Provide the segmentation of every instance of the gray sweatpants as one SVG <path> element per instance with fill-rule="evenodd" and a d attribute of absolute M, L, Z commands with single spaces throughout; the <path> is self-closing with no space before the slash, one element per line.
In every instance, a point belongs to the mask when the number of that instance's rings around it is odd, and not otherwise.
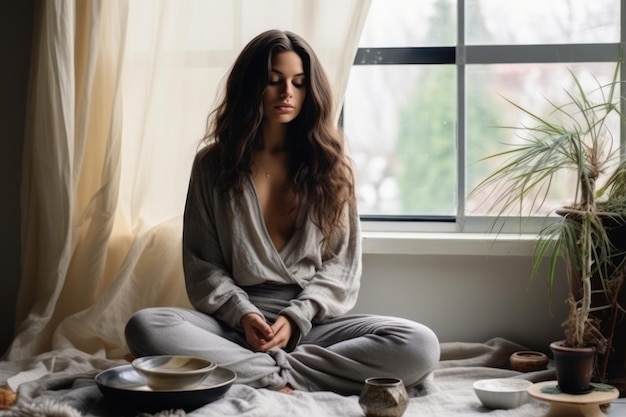
<path fill-rule="evenodd" d="M 237 373 L 237 382 L 259 388 L 279 389 L 289 383 L 295 390 L 318 391 L 328 390 L 347 395 L 358 394 L 361 390 L 365 379 L 369 377 L 400 377 L 408 387 L 418 384 L 433 370 L 439 359 L 439 343 L 435 334 L 427 327 L 413 321 L 395 317 L 371 315 L 346 315 L 322 324 L 314 324 L 312 329 L 292 352 L 276 349 L 265 353 L 252 351 L 248 346 L 242 331 L 233 329 L 211 316 L 194 310 L 164 307 L 144 309 L 134 314 L 127 324 L 125 334 L 131 353 L 136 357 L 161 354 L 191 355 L 205 357 Z"/>

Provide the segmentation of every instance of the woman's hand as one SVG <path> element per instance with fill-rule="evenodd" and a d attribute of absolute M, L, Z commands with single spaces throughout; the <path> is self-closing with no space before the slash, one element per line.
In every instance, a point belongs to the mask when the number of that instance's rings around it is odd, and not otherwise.
<path fill-rule="evenodd" d="M 265 351 L 261 348 L 273 339 L 275 335 L 273 328 L 267 324 L 261 316 L 255 313 L 248 313 L 242 317 L 240 322 L 245 334 L 246 341 L 254 351 Z"/>
<path fill-rule="evenodd" d="M 290 319 L 285 316 L 280 315 L 275 322 L 271 327 L 274 334 L 272 338 L 261 346 L 259 350 L 263 352 L 266 352 L 271 349 L 276 348 L 281 349 L 287 346 L 292 334 L 292 323 Z"/>
<path fill-rule="evenodd" d="M 242 317 L 241 324 L 244 330 L 246 340 L 250 347 L 255 351 L 266 352 L 271 349 L 276 348 L 281 349 L 287 346 L 292 334 L 292 321 L 285 316 L 279 316 L 273 325 L 269 326 L 262 317 L 255 313 L 248 313 Z"/>

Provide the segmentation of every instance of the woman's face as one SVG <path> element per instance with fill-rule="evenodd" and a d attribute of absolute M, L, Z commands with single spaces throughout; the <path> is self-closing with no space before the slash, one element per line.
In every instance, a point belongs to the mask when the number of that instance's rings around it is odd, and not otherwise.
<path fill-rule="evenodd" d="M 306 94 L 305 77 L 301 58 L 294 51 L 287 51 L 278 53 L 273 55 L 272 59 L 269 84 L 266 87 L 263 94 L 263 101 L 265 121 L 284 124 L 292 121 L 298 116 L 302 108 Z"/>

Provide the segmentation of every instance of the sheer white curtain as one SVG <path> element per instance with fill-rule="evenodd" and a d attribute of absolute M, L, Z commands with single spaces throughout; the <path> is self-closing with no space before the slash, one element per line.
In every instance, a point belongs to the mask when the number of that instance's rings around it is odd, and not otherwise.
<path fill-rule="evenodd" d="M 50 350 L 72 347 L 91 353 L 118 359 L 127 352 L 122 330 L 128 317 L 139 308 L 156 305 L 188 305 L 183 282 L 181 260 L 181 218 L 191 162 L 221 82 L 240 49 L 255 35 L 269 28 L 292 30 L 308 40 L 321 58 L 332 82 L 339 109 L 369 1 L 299 0 L 286 1 L 254 0 L 47 0 L 38 2 L 38 22 L 35 36 L 27 133 L 24 148 L 23 215 L 23 272 L 17 310 L 17 335 L 5 358 L 19 359 Z"/>

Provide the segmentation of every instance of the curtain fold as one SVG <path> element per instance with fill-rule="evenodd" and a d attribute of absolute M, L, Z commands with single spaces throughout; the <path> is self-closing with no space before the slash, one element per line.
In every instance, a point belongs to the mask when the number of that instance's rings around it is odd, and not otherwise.
<path fill-rule="evenodd" d="M 65 317 L 89 307 L 91 301 L 98 297 L 94 287 L 106 248 L 119 181 L 119 171 L 109 161 L 119 161 L 120 123 L 120 69 L 124 49 L 123 29 L 125 24 L 126 2 L 70 1 L 59 0 L 38 2 L 38 36 L 35 40 L 35 63 L 32 71 L 24 153 L 22 252 L 23 272 L 16 312 L 16 337 L 10 350 L 22 357 L 52 349 L 51 340 L 56 328 Z M 117 155 L 111 155 L 118 147 Z"/>
<path fill-rule="evenodd" d="M 261 31 L 272 28 L 292 30 L 307 39 L 319 55 L 330 77 L 339 110 L 369 1 L 297 0 L 292 2 L 236 0 L 42 0 L 37 4 L 38 16 L 32 64 L 24 155 L 24 171 L 22 187 L 22 253 L 23 271 L 16 311 L 16 337 L 4 357 L 11 360 L 29 357 L 49 350 L 69 348 L 120 359 L 127 351 L 122 329 L 131 313 L 147 306 L 166 305 L 190 306 L 184 288 L 181 255 L 182 214 L 192 160 L 204 130 L 207 117 L 227 71 L 244 44 Z"/>

